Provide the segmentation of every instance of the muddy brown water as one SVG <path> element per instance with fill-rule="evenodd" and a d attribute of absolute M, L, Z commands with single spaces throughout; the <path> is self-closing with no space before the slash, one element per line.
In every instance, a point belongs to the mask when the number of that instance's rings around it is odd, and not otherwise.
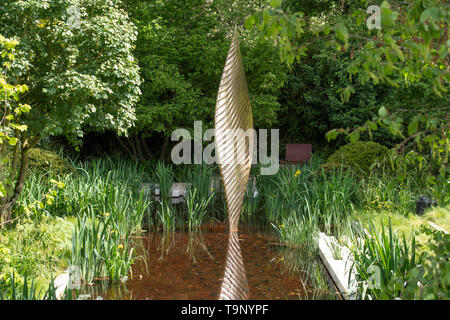
<path fill-rule="evenodd" d="M 224 229 L 217 228 L 195 233 L 180 232 L 167 235 L 159 233 L 153 233 L 146 237 L 136 238 L 136 251 L 142 257 L 133 264 L 132 275 L 124 284 L 113 285 L 99 282 L 89 290 L 93 299 L 99 296 L 103 299 L 164 300 L 199 300 L 218 299 L 224 272 L 227 255 L 228 232 Z M 270 300 L 307 298 L 306 293 L 310 292 L 312 288 L 305 287 L 300 270 L 286 260 L 295 260 L 296 255 L 301 253 L 299 249 L 287 249 L 276 243 L 276 238 L 266 234 L 243 229 L 239 231 L 239 240 L 249 288 L 249 299 L 266 299 Z"/>

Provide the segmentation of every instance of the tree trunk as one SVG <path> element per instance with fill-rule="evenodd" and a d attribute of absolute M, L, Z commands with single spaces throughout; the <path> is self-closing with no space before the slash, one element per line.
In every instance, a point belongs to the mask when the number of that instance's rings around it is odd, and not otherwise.
<path fill-rule="evenodd" d="M 133 157 L 133 155 L 129 148 L 126 145 L 118 135 L 115 135 L 117 140 L 124 150 L 128 153 L 130 157 Z"/>
<path fill-rule="evenodd" d="M 14 205 L 17 201 L 23 188 L 28 168 L 28 154 L 31 146 L 27 146 L 22 149 L 21 156 L 20 170 L 18 178 L 16 182 L 13 194 L 7 199 L 5 203 L 3 203 L 0 209 L 0 214 L 3 222 L 11 220 L 11 215 L 12 209 Z"/>
<path fill-rule="evenodd" d="M 139 141 L 139 137 L 137 136 L 136 135 L 132 141 L 134 141 L 136 146 L 137 156 L 140 161 L 143 161 L 144 159 L 142 152 L 142 149 Z"/>
<path fill-rule="evenodd" d="M 142 146 L 148 160 L 150 159 L 152 155 L 147 145 L 146 139 L 144 138 L 142 138 L 141 141 Z"/>
<path fill-rule="evenodd" d="M 165 137 L 164 140 L 160 157 L 160 160 L 164 160 L 165 158 L 166 151 L 168 147 L 169 141 L 169 137 Z"/>
<path fill-rule="evenodd" d="M 137 154 L 135 146 L 132 139 L 128 138 L 127 139 L 127 140 L 130 146 L 131 146 L 132 154 L 132 158 L 135 162 L 137 159 Z"/>

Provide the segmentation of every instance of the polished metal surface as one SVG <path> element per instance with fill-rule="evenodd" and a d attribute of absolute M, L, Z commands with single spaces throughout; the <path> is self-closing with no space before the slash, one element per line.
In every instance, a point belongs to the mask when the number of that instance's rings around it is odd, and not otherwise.
<path fill-rule="evenodd" d="M 218 92 L 215 114 L 215 134 L 216 152 L 218 159 L 221 176 L 223 184 L 228 212 L 230 232 L 237 231 L 238 227 L 239 218 L 246 189 L 252 160 L 253 142 L 253 122 L 250 101 L 237 36 L 234 35 L 228 54 L 222 76 Z"/>
<path fill-rule="evenodd" d="M 249 298 L 249 287 L 245 268 L 240 246 L 238 232 L 231 232 L 229 235 L 227 255 L 224 276 L 222 282 L 219 298 L 221 300 L 244 300 Z"/>
<path fill-rule="evenodd" d="M 222 300 L 247 299 L 249 295 L 248 283 L 239 241 L 238 228 L 239 219 L 246 190 L 251 166 L 253 149 L 253 119 L 247 85 L 236 33 L 231 43 L 219 87 L 215 113 L 215 135 L 216 151 L 228 210 L 229 230 L 229 238 L 226 264 L 219 297 Z"/>

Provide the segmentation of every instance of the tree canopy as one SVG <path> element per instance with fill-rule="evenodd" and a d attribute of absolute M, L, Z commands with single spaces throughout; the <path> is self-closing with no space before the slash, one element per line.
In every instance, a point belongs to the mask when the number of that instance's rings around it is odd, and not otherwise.
<path fill-rule="evenodd" d="M 123 135 L 135 121 L 134 106 L 140 93 L 140 80 L 137 63 L 132 53 L 133 45 L 137 35 L 136 29 L 129 21 L 127 13 L 119 7 L 119 0 L 92 0 L 26 1 L 7 0 L 0 3 L 0 28 L 5 37 L 18 39 L 20 43 L 17 48 L 16 62 L 11 69 L 14 77 L 13 82 L 21 82 L 28 85 L 29 89 L 24 99 L 32 108 L 26 119 L 30 135 L 40 137 L 51 135 L 64 135 L 74 144 L 78 144 L 87 127 L 91 130 L 114 130 Z"/>

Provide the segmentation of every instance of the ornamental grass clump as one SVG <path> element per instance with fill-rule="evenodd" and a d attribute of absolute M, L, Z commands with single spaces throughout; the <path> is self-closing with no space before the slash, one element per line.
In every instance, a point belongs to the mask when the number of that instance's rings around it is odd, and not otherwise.
<path fill-rule="evenodd" d="M 214 193 L 210 194 L 208 198 L 200 198 L 196 189 L 189 191 L 186 201 L 187 207 L 188 224 L 188 228 L 189 232 L 195 231 L 199 230 L 204 219 L 207 213 L 207 208 L 212 199 L 213 199 Z"/>
<path fill-rule="evenodd" d="M 173 180 L 174 174 L 171 166 L 167 165 L 160 161 L 160 162 L 157 163 L 155 170 L 155 178 L 159 185 L 162 201 L 169 201 L 171 197 L 171 191 Z"/>
<path fill-rule="evenodd" d="M 393 231 L 390 220 L 387 228 L 382 224 L 380 233 L 375 227 L 371 221 L 369 221 L 369 228 L 367 233 L 353 234 L 352 237 L 353 243 L 349 247 L 354 260 L 352 267 L 356 271 L 357 289 L 356 295 L 360 299 L 379 299 L 385 297 L 384 292 L 391 291 L 394 299 L 397 295 L 391 287 L 391 280 L 395 277 L 400 277 L 406 280 L 408 271 L 416 266 L 416 246 L 414 234 L 410 235 L 412 236 L 409 244 L 403 234 L 401 238 Z"/>
<path fill-rule="evenodd" d="M 139 228 L 135 224 L 137 220 L 130 219 L 129 224 L 125 224 L 127 220 L 123 220 L 121 216 L 114 213 L 106 213 L 101 217 L 97 216 L 93 207 L 89 206 L 84 214 L 78 215 L 72 240 L 72 258 L 71 262 L 72 266 L 79 268 L 82 279 L 84 283 L 91 283 L 96 279 L 108 279 L 112 281 L 126 280 L 126 277 L 136 257 L 134 250 L 131 245 L 131 241 L 130 236 Z"/>

